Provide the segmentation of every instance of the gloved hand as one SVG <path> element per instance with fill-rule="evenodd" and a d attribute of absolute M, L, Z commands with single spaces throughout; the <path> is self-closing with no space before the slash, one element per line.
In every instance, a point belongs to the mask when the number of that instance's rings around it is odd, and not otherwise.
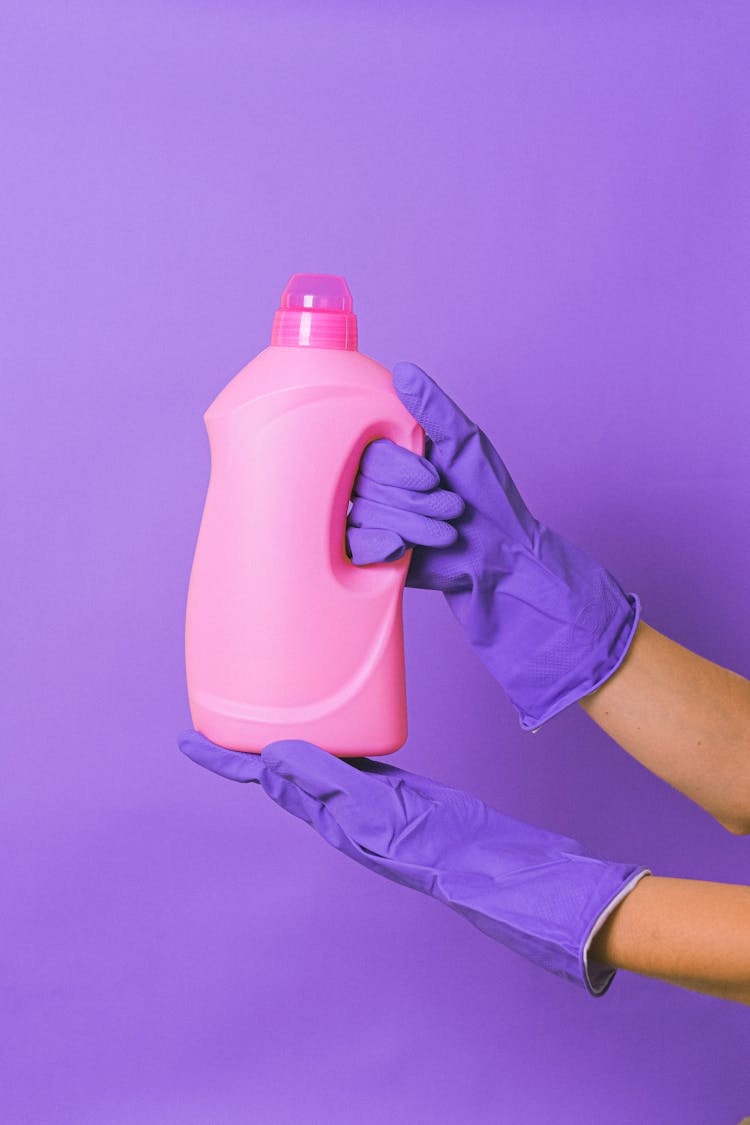
<path fill-rule="evenodd" d="M 638 595 L 626 595 L 612 575 L 577 547 L 532 517 L 493 444 L 424 371 L 412 363 L 397 363 L 392 372 L 393 387 L 402 402 L 427 433 L 424 458 L 385 439 L 375 440 L 363 451 L 348 518 L 347 545 L 353 562 L 362 565 L 399 558 L 409 546 L 413 549 L 406 585 L 442 591 L 453 613 L 465 628 L 468 640 L 517 709 L 523 730 L 532 730 L 600 686 L 616 671 L 627 652 L 641 616 Z"/>
<path fill-rule="evenodd" d="M 331 845 L 369 869 L 445 903 L 491 937 L 549 971 L 585 987 L 592 996 L 603 995 L 615 974 L 612 968 L 589 961 L 587 954 L 591 938 L 609 913 L 649 870 L 639 865 L 614 863 L 590 857 L 577 842 L 508 817 L 465 793 L 376 760 L 365 758 L 342 760 L 304 741 L 276 741 L 258 755 L 221 748 L 191 729 L 178 736 L 179 748 L 194 761 L 232 780 L 259 783 L 272 800 L 313 827 Z"/>

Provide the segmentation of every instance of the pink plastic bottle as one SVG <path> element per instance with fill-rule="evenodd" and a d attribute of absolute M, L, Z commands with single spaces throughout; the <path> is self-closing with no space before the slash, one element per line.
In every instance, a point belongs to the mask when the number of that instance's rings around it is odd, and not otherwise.
<path fill-rule="evenodd" d="M 305 738 L 340 756 L 384 755 L 403 746 L 407 730 L 401 597 L 411 552 L 395 562 L 356 566 L 345 553 L 347 505 L 362 452 L 373 439 L 385 436 L 417 453 L 424 453 L 424 433 L 396 397 L 388 370 L 357 350 L 357 322 L 349 289 L 343 277 L 295 273 L 286 286 L 274 319 L 271 344 L 237 374 L 204 413 L 212 454 L 211 475 L 190 579 L 186 619 L 186 659 L 188 694 L 194 727 L 209 739 L 231 749 L 259 752 L 268 742 L 283 738 Z"/>

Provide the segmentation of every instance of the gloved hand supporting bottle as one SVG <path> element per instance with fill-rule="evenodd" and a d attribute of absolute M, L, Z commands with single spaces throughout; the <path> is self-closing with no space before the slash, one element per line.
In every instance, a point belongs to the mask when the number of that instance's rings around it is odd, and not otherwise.
<path fill-rule="evenodd" d="M 303 741 L 278 741 L 267 746 L 260 755 L 231 751 L 210 742 L 194 730 L 179 735 L 179 748 L 195 762 L 235 781 L 258 782 L 275 803 L 312 826 L 328 843 L 370 870 L 443 902 L 489 936 L 547 970 L 586 988 L 593 997 L 605 993 L 616 972 L 610 967 L 592 962 L 587 953 L 592 939 L 607 916 L 649 870 L 639 865 L 608 862 L 589 856 L 576 841 L 513 819 L 463 792 L 387 764 L 366 758 L 343 760 Z"/>

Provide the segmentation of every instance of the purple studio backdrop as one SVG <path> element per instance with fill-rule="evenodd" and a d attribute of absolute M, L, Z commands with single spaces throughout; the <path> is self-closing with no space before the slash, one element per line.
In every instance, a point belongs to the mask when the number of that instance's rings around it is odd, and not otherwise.
<path fill-rule="evenodd" d="M 175 734 L 189 724 L 183 660 L 184 599 L 210 464 L 201 414 L 222 386 L 266 344 L 279 293 L 293 271 L 343 273 L 354 293 L 363 351 L 387 365 L 411 359 L 433 375 L 494 440 L 533 513 L 590 552 L 642 599 L 647 622 L 707 657 L 747 675 L 749 334 L 750 12 L 744 3 L 276 3 L 17 1 L 3 4 L 2 145 L 4 296 L 3 578 L 2 933 L 0 940 L 0 1120 L 17 1125 L 283 1125 L 673 1123 L 735 1122 L 750 1111 L 750 1026 L 745 1008 L 621 972 L 601 1001 L 529 965 L 435 903 L 355 866 L 260 793 L 201 771 L 177 752 Z M 467 645 L 440 594 L 405 592 L 410 741 L 391 761 L 460 786 L 513 815 L 574 836 L 603 857 L 647 863 L 657 874 L 747 883 L 749 847 L 627 757 L 575 706 L 531 736 Z"/>

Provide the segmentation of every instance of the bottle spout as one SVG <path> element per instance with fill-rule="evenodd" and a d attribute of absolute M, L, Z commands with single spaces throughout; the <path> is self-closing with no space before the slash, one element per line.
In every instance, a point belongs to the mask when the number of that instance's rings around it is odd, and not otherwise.
<path fill-rule="evenodd" d="M 273 346 L 329 348 L 343 350 L 357 350 L 357 318 L 353 311 L 353 300 L 351 292 L 344 278 L 336 275 L 298 273 L 291 276 L 282 294 L 279 306 L 274 317 L 271 342 Z"/>

